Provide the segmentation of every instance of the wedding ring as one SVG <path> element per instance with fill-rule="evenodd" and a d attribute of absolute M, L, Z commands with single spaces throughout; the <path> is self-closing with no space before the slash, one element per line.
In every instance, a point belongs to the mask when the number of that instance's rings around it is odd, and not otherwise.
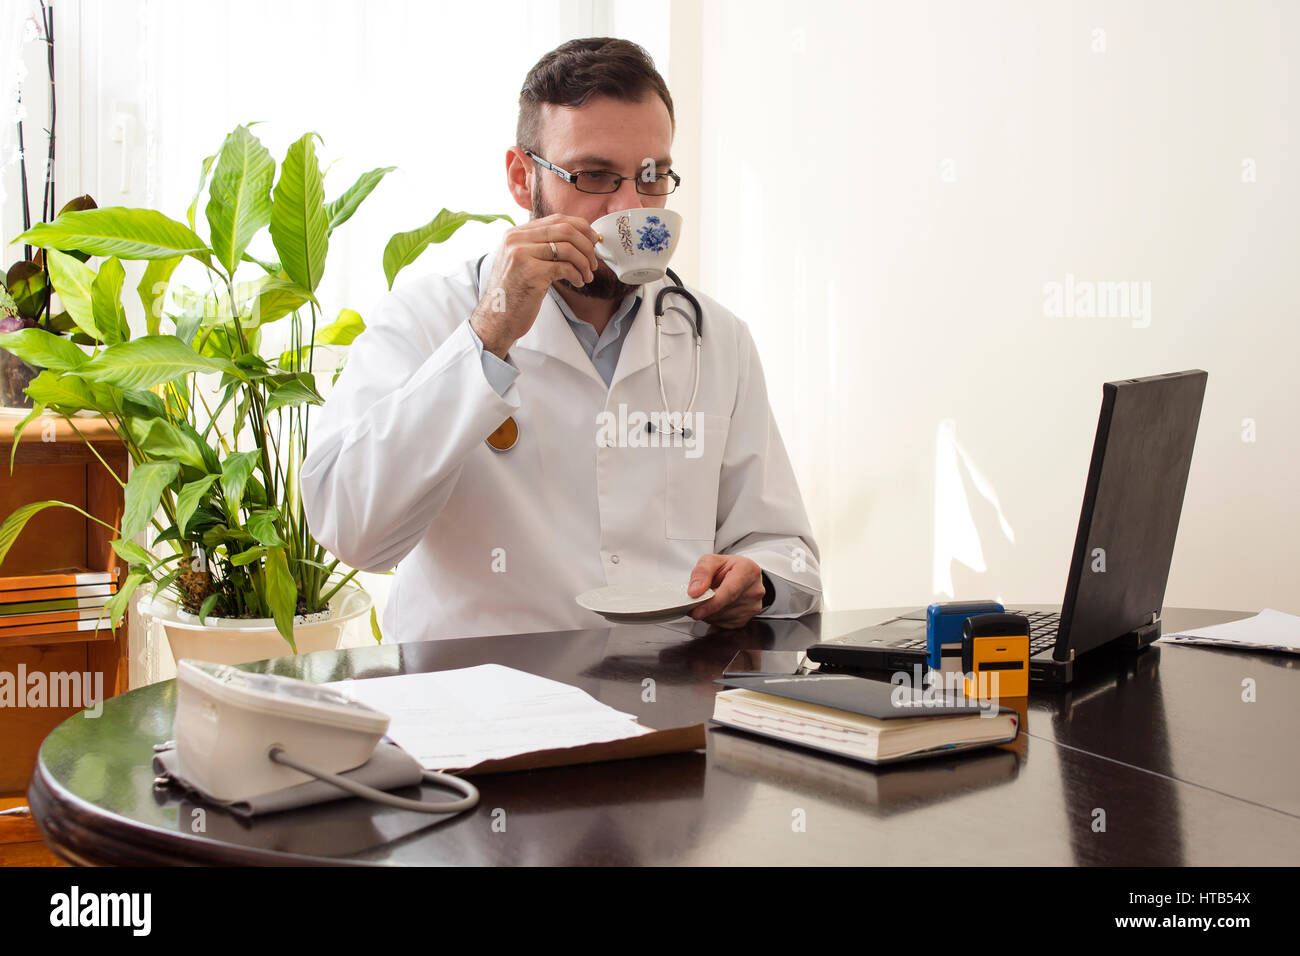
<path fill-rule="evenodd" d="M 552 240 L 548 242 L 551 251 L 552 257 L 552 261 L 558 260 L 558 251 L 556 245 Z"/>

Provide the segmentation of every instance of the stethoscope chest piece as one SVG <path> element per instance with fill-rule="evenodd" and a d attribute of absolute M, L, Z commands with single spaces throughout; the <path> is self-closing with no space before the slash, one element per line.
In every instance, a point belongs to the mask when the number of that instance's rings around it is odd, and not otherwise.
<path fill-rule="evenodd" d="M 519 428 L 513 417 L 509 417 L 487 437 L 486 442 L 494 451 L 503 452 L 510 450 L 517 442 L 519 434 Z"/>

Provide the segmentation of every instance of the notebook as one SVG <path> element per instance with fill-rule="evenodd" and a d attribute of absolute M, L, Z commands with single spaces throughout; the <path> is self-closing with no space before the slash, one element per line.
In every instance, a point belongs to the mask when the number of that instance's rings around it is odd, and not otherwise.
<path fill-rule="evenodd" d="M 715 682 L 729 688 L 717 694 L 713 722 L 727 727 L 873 764 L 947 754 L 1015 741 L 1021 722 L 1017 712 L 992 702 L 977 702 L 930 689 L 918 689 L 852 675 L 817 675 L 727 678 Z"/>

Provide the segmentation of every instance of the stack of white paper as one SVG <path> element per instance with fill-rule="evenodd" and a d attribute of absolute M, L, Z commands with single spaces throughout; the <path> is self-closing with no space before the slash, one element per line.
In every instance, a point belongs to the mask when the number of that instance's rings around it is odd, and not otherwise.
<path fill-rule="evenodd" d="M 1289 653 L 1300 653 L 1300 617 L 1265 608 L 1254 617 L 1227 623 L 1162 636 L 1158 642 L 1197 644 L 1251 650 L 1268 650 Z"/>
<path fill-rule="evenodd" d="M 430 770 L 463 769 L 491 760 L 544 750 L 629 738 L 652 732 L 636 723 L 636 718 L 602 704 L 578 688 L 494 663 L 462 669 L 328 683 L 324 685 L 390 716 L 388 736 Z"/>

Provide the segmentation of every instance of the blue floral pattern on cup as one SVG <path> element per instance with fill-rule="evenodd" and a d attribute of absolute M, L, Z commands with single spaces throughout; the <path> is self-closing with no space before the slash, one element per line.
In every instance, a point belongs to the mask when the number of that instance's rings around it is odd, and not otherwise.
<path fill-rule="evenodd" d="M 639 230 L 641 238 L 637 245 L 637 249 L 659 253 L 665 251 L 668 247 L 671 236 L 668 226 L 657 216 L 648 216 L 645 224 Z"/>

